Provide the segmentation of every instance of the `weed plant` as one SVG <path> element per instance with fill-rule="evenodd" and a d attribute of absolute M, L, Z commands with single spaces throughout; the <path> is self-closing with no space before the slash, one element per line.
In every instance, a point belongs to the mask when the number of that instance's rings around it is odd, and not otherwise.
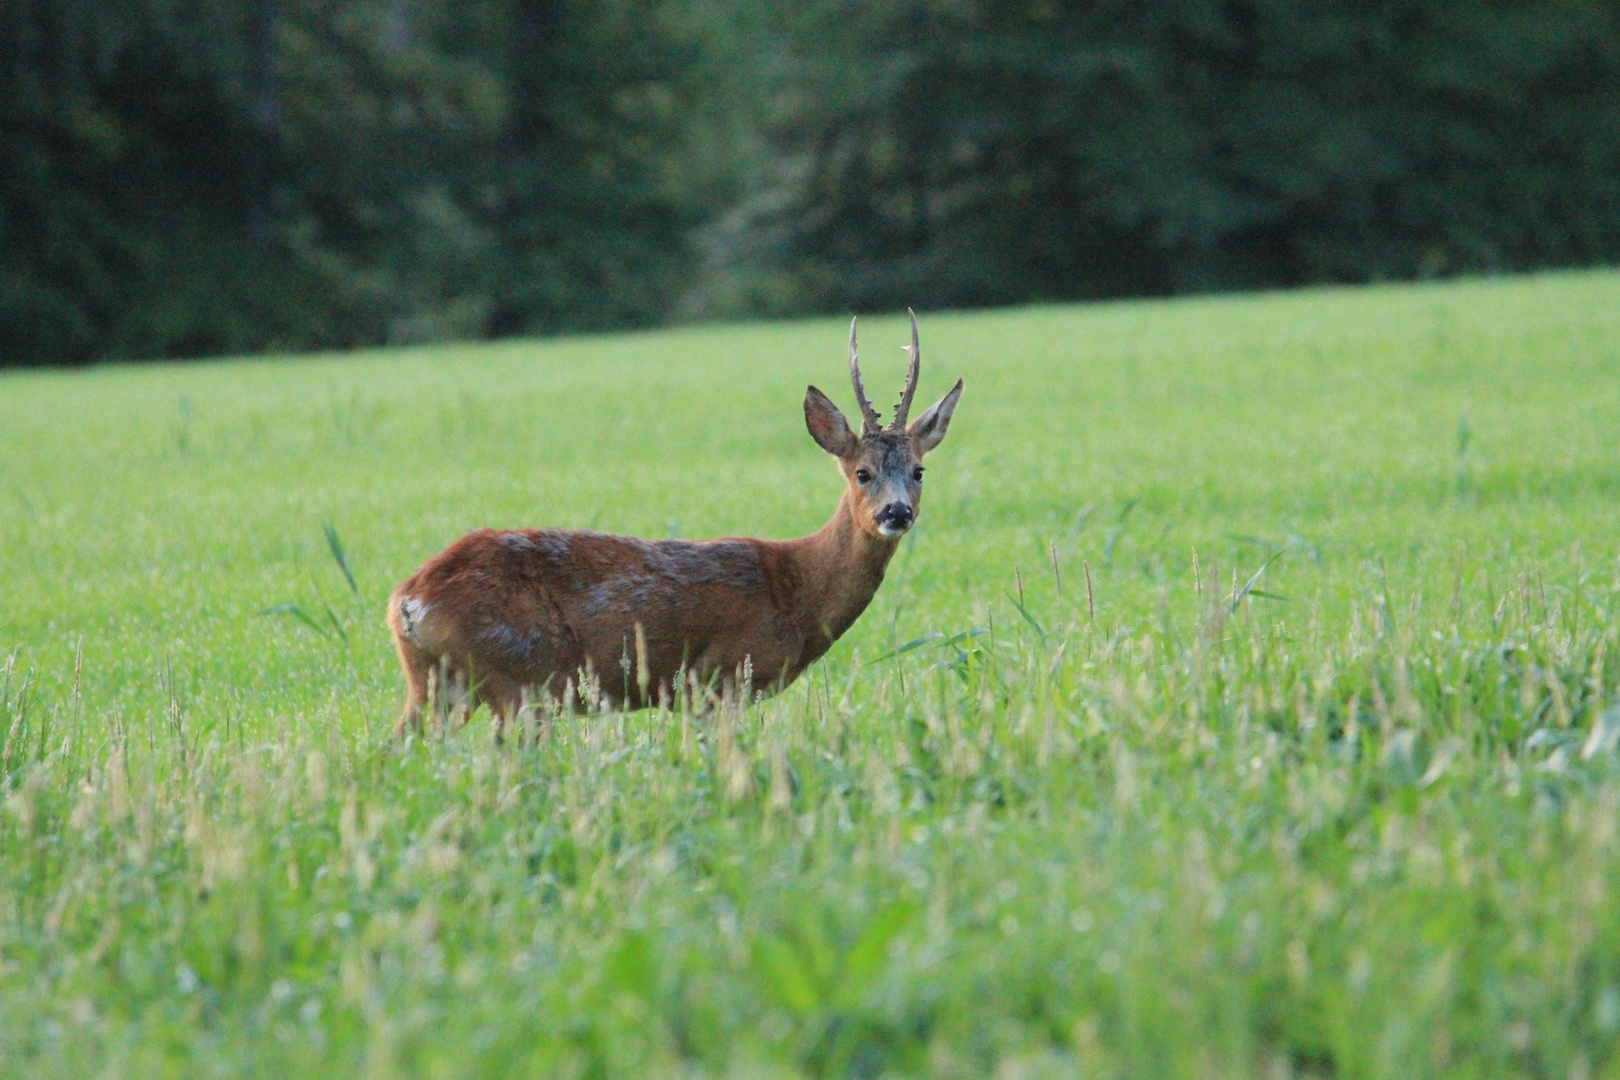
<path fill-rule="evenodd" d="M 1616 431 L 1620 431 L 1620 276 L 1591 275 L 923 317 L 924 394 L 963 374 L 968 388 L 950 438 L 931 460 L 922 515 L 871 609 L 831 655 L 776 699 L 700 718 L 676 710 L 563 714 L 498 747 L 485 720 L 396 744 L 386 736 L 403 692 L 380 618 L 388 588 L 464 528 L 545 523 L 654 535 L 803 534 L 832 511 L 840 482 L 798 417 L 804 383 L 838 379 L 841 327 L 823 322 L 323 358 L 0 377 L 0 806 L 0 1073 L 22 1076 L 1620 1077 L 1620 681 Z M 901 324 L 873 319 L 871 354 Z"/>

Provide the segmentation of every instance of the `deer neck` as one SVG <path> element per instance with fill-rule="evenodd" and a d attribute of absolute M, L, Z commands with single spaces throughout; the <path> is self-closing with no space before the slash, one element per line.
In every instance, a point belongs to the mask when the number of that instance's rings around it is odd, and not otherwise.
<path fill-rule="evenodd" d="M 797 585 L 793 614 L 810 640 L 820 639 L 821 652 L 840 636 L 862 613 L 883 581 L 885 570 L 897 547 L 899 538 L 875 537 L 856 524 L 847 490 L 832 517 L 818 532 L 788 544 L 790 558 L 795 562 Z"/>

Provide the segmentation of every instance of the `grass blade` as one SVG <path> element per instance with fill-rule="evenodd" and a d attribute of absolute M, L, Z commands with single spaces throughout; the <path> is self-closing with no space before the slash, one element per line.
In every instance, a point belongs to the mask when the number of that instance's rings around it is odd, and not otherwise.
<path fill-rule="evenodd" d="M 296 604 L 284 603 L 257 612 L 260 617 L 278 615 L 290 615 L 321 636 L 330 639 L 330 633 Z"/>
<path fill-rule="evenodd" d="M 1256 593 L 1255 588 L 1259 580 L 1266 570 L 1274 561 L 1282 556 L 1283 551 L 1276 551 L 1266 559 L 1246 583 L 1232 598 L 1230 602 L 1230 612 L 1236 613 L 1243 600 L 1251 595 L 1259 595 L 1272 599 L 1287 599 L 1274 594 Z"/>
<path fill-rule="evenodd" d="M 862 666 L 869 667 L 932 643 L 945 641 L 946 637 L 943 633 L 935 632 L 913 640 L 870 661 L 865 662 Z"/>
<path fill-rule="evenodd" d="M 1044 642 L 1046 634 L 1044 630 L 1018 599 L 1007 591 L 1008 598 L 1022 617 L 1037 633 Z"/>
<path fill-rule="evenodd" d="M 339 636 L 346 644 L 349 640 L 346 632 L 335 614 L 329 606 L 323 603 L 323 607 L 330 623 Z"/>
<path fill-rule="evenodd" d="M 346 554 L 334 524 L 328 522 L 323 527 L 329 549 L 353 594 L 357 597 L 360 595 L 355 578 L 350 567 Z"/>
<path fill-rule="evenodd" d="M 975 627 L 949 636 L 941 632 L 934 632 L 913 640 L 891 651 L 863 664 L 862 667 L 869 667 L 930 644 L 937 644 L 943 647 L 950 647 L 968 639 L 988 633 L 988 629 Z"/>

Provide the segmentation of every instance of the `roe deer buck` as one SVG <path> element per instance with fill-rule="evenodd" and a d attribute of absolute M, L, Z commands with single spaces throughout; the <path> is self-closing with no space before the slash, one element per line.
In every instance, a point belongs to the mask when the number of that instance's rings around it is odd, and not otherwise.
<path fill-rule="evenodd" d="M 838 461 L 848 485 L 831 519 L 814 535 L 786 541 L 735 538 L 704 541 L 650 540 L 557 529 L 470 532 L 433 558 L 393 592 L 386 614 L 408 684 L 407 702 L 394 732 L 421 727 L 431 673 L 437 672 L 439 709 L 487 702 L 495 715 L 496 736 L 527 699 L 546 697 L 555 703 L 599 694 L 616 706 L 643 707 L 682 693 L 681 674 L 723 681 L 728 691 L 747 699 L 788 686 L 853 624 L 874 596 L 901 536 L 914 525 L 920 501 L 923 457 L 943 440 L 962 390 L 962 382 L 908 426 L 920 360 L 915 315 L 911 317 L 910 371 L 892 421 L 886 428 L 863 392 L 853 320 L 848 364 L 863 424 L 858 437 L 835 405 L 812 385 L 803 406 L 810 436 Z"/>

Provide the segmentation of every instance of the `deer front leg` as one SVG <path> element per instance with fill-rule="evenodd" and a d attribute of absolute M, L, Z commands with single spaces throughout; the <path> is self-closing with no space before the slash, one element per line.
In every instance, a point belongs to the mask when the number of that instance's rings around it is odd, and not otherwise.
<path fill-rule="evenodd" d="M 490 707 L 496 745 L 503 745 L 507 722 L 512 721 L 521 743 L 524 708 L 527 698 L 524 685 L 516 680 L 505 678 L 487 678 L 478 685 L 477 698 Z"/>

